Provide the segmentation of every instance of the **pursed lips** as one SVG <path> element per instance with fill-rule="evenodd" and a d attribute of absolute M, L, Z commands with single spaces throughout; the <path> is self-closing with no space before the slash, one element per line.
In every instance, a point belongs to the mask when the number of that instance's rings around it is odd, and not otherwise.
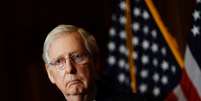
<path fill-rule="evenodd" d="M 72 81 L 68 81 L 66 85 L 67 87 L 68 88 L 69 88 L 73 85 L 81 83 L 81 81 L 79 80 L 70 80 Z"/>

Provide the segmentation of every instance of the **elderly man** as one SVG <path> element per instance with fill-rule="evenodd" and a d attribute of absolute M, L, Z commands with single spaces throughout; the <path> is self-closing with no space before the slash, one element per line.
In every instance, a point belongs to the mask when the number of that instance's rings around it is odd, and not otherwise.
<path fill-rule="evenodd" d="M 51 82 L 57 86 L 63 94 L 66 100 L 69 101 L 91 101 L 95 100 L 95 82 L 97 62 L 97 56 L 98 50 L 94 37 L 82 29 L 71 25 L 59 25 L 48 34 L 45 41 L 43 51 L 43 58 L 45 62 L 45 65 L 48 76 Z"/>

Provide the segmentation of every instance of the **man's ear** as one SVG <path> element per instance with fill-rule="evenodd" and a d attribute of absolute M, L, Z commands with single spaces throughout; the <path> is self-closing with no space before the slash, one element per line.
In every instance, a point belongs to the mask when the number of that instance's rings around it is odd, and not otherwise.
<path fill-rule="evenodd" d="M 55 84 L 55 82 L 53 72 L 48 66 L 48 64 L 45 64 L 46 72 L 47 70 L 48 77 L 53 84 Z"/>

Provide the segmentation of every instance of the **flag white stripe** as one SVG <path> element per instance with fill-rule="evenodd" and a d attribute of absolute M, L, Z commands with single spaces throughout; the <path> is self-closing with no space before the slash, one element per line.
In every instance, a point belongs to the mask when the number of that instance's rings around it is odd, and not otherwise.
<path fill-rule="evenodd" d="M 175 96 L 177 97 L 178 101 L 187 101 L 186 97 L 185 97 L 181 88 L 179 84 L 175 89 L 174 92 Z"/>
<path fill-rule="evenodd" d="M 197 92 L 201 98 L 201 72 L 197 63 L 193 57 L 193 56 L 190 50 L 189 46 L 187 46 L 185 53 L 185 66 L 187 74 L 192 82 L 197 91 Z"/>

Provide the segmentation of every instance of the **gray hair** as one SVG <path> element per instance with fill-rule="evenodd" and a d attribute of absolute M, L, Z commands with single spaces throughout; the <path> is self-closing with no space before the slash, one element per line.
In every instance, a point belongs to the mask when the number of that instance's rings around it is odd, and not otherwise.
<path fill-rule="evenodd" d="M 93 36 L 88 33 L 88 32 L 81 28 L 71 25 L 59 25 L 55 28 L 48 34 L 44 43 L 43 51 L 43 55 L 42 56 L 45 63 L 49 63 L 50 61 L 48 53 L 48 50 L 50 45 L 55 39 L 64 34 L 68 34 L 72 32 L 78 32 L 81 36 L 83 38 L 85 47 L 90 55 L 91 55 L 95 62 L 98 54 L 98 47 L 95 40 Z"/>

